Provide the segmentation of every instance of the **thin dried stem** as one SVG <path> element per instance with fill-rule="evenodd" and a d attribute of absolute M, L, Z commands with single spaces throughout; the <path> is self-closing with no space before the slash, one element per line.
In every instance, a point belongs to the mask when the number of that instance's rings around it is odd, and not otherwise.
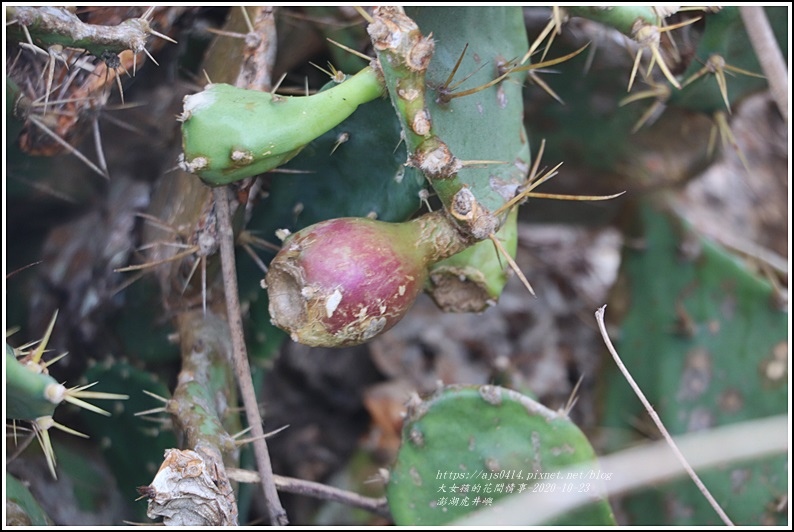
<path fill-rule="evenodd" d="M 606 304 L 597 310 L 595 314 L 599 329 L 605 344 L 619 369 L 641 402 L 677 458 L 695 484 L 726 525 L 732 527 L 733 523 L 708 490 L 682 453 L 651 404 L 630 374 L 613 345 L 606 330 L 604 316 Z"/>
<path fill-rule="evenodd" d="M 313 497 L 318 499 L 338 502 L 350 506 L 363 509 L 383 517 L 391 518 L 386 498 L 376 498 L 366 497 L 359 494 L 316 482 L 277 475 L 273 475 L 278 491 Z M 259 481 L 259 475 L 254 471 L 226 468 L 230 478 L 239 482 L 254 483 Z"/>
<path fill-rule="evenodd" d="M 772 95 L 784 119 L 788 123 L 788 70 L 785 62 L 762 6 L 741 6 L 739 8 L 747 33 L 762 69 L 769 83 Z"/>
<path fill-rule="evenodd" d="M 229 205 L 229 194 L 228 187 L 219 187 L 212 189 L 217 211 L 222 272 L 227 310 L 227 315 L 232 341 L 234 367 L 248 422 L 252 432 L 254 452 L 271 524 L 282 526 L 288 525 L 287 515 L 280 502 L 273 477 L 267 444 L 264 438 L 263 422 L 259 412 L 255 391 L 252 382 L 242 323 L 242 316 L 238 293 L 234 247 L 234 238 Z"/>

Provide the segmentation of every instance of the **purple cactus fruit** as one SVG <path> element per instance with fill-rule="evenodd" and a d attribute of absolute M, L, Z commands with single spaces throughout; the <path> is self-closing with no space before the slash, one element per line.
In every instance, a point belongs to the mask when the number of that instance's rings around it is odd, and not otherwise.
<path fill-rule="evenodd" d="M 293 340 L 311 346 L 339 347 L 360 344 L 395 325 L 408 311 L 426 282 L 429 265 L 465 248 L 469 243 L 440 211 L 403 223 L 388 223 L 365 218 L 343 218 L 328 220 L 308 227 L 290 236 L 271 263 L 265 279 L 269 298 L 269 311 L 274 324 L 290 333 Z"/>

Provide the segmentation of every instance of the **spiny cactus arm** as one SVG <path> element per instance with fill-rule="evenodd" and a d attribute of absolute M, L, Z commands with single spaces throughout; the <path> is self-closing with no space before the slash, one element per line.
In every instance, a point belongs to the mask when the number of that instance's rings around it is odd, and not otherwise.
<path fill-rule="evenodd" d="M 415 8 L 411 10 L 412 19 L 399 8 L 387 7 L 375 10 L 368 30 L 383 71 L 385 83 L 402 125 L 408 151 L 408 163 L 422 171 L 433 187 L 445 208 L 461 229 L 475 240 L 482 240 L 495 233 L 504 222 L 507 213 L 494 214 L 512 195 L 526 176 L 529 165 L 528 144 L 521 121 L 523 108 L 520 91 L 525 73 L 510 71 L 509 63 L 527 50 L 526 32 L 522 25 L 516 23 L 514 8 L 490 8 L 467 13 L 467 9 Z M 455 34 L 449 27 L 454 17 L 467 17 L 467 23 L 475 16 L 489 16 L 486 37 L 474 39 Z M 475 88 L 455 90 L 464 82 Z"/>
<path fill-rule="evenodd" d="M 24 364 L 15 356 L 11 347 L 6 343 L 5 393 L 7 412 L 7 416 L 12 419 L 33 420 L 40 417 L 53 415 L 55 409 L 63 400 L 67 389 L 48 374 L 42 371 L 38 364 Z"/>
<path fill-rule="evenodd" d="M 182 116 L 183 150 L 181 165 L 187 171 L 195 174 L 211 186 L 227 184 L 266 172 L 290 160 L 309 142 L 336 126 L 353 113 L 359 105 L 380 97 L 382 93 L 382 84 L 375 69 L 367 67 L 336 86 L 310 96 L 297 97 L 276 95 L 272 93 L 244 89 L 224 84 L 212 84 L 204 91 L 186 97 Z"/>
<path fill-rule="evenodd" d="M 54 45 L 83 49 L 98 57 L 108 52 L 117 54 L 129 49 L 136 53 L 145 51 L 146 40 L 151 34 L 168 40 L 172 40 L 152 29 L 146 16 L 127 20 L 116 26 L 93 25 L 82 22 L 74 13 L 63 7 L 42 6 L 40 7 L 6 6 L 6 20 L 17 22 L 9 27 L 9 33 L 16 33 L 19 41 L 28 42 L 28 37 L 37 45 L 49 46 Z"/>
<path fill-rule="evenodd" d="M 479 206 L 472 194 L 465 192 L 458 198 L 462 185 L 456 178 L 462 164 L 454 155 L 446 144 L 435 132 L 427 101 L 426 73 L 434 50 L 434 43 L 431 37 L 423 35 L 416 23 L 398 7 L 380 7 L 373 12 L 373 22 L 369 25 L 368 30 L 378 57 L 389 94 L 403 128 L 403 133 L 408 149 L 409 164 L 420 169 L 432 184 L 444 206 L 451 213 L 470 218 L 474 208 Z M 476 237 L 481 240 L 496 228 L 498 221 L 488 220 L 487 226 Z"/>

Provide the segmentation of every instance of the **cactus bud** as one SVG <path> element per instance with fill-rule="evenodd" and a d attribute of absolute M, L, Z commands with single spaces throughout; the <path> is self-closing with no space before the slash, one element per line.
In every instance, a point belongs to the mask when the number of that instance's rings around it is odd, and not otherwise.
<path fill-rule="evenodd" d="M 408 311 L 426 282 L 429 265 L 464 249 L 470 243 L 441 212 L 437 212 L 403 223 L 389 223 L 363 218 L 338 218 L 312 225 L 290 236 L 272 262 L 266 277 L 270 314 L 274 324 L 290 333 L 294 341 L 313 346 L 337 347 L 360 344 L 395 325 Z"/>

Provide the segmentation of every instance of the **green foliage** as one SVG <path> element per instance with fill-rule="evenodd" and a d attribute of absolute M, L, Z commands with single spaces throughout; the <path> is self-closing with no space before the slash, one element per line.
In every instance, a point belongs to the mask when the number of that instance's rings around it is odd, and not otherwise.
<path fill-rule="evenodd" d="M 403 428 L 403 442 L 387 488 L 387 497 L 397 525 L 430 526 L 447 524 L 479 509 L 496 504 L 503 498 L 532 489 L 544 489 L 543 475 L 553 475 L 570 465 L 581 465 L 598 470 L 594 452 L 588 440 L 564 413 L 552 411 L 531 399 L 514 391 L 488 385 L 484 386 L 450 386 L 420 404 L 412 406 Z M 596 503 L 560 519 L 555 525 L 614 525 L 614 516 L 596 481 L 591 486 Z"/>

